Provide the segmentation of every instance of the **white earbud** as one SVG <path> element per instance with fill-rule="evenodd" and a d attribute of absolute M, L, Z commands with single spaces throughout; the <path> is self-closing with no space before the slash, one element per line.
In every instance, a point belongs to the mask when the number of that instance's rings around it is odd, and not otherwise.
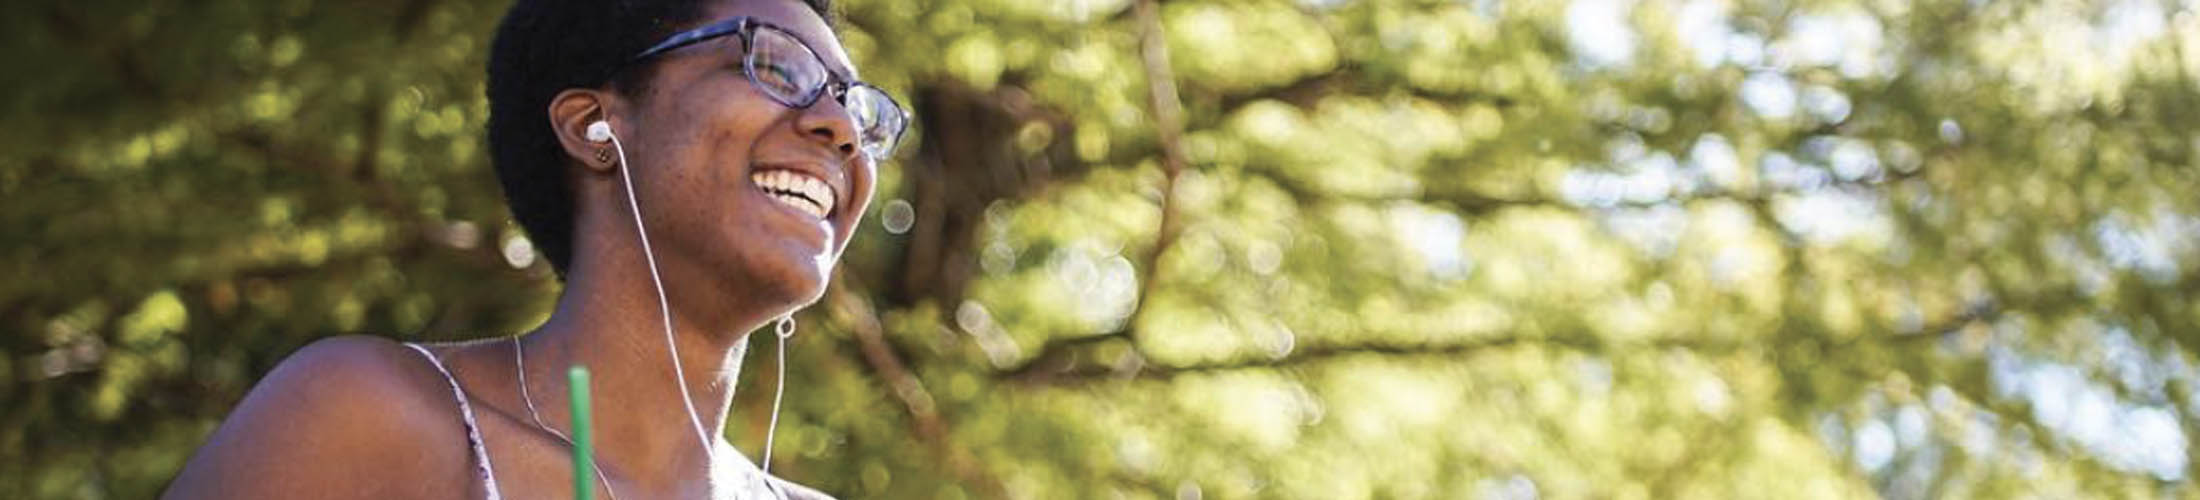
<path fill-rule="evenodd" d="M 614 136 L 610 126 L 606 121 L 599 120 L 590 124 L 586 130 L 585 134 L 585 138 L 590 141 L 598 143 L 610 142 Z"/>

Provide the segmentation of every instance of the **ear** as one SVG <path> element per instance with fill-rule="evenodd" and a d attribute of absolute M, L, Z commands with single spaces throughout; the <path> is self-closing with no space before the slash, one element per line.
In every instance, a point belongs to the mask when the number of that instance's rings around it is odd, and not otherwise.
<path fill-rule="evenodd" d="M 563 90 L 551 99 L 548 111 L 549 119 L 562 148 L 570 160 L 592 172 L 608 172 L 612 170 L 612 162 L 599 160 L 600 152 L 613 147 L 609 142 L 596 142 L 588 140 L 586 131 L 589 125 L 599 120 L 611 121 L 610 114 L 607 109 L 618 97 L 606 91 L 576 88 Z M 614 124 L 614 132 L 619 128 Z"/>

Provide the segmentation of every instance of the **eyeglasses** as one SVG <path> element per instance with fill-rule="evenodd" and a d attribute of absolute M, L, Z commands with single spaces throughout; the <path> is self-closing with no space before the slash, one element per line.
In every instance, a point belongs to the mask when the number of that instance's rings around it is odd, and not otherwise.
<path fill-rule="evenodd" d="M 818 54 L 788 30 L 742 15 L 674 35 L 632 57 L 630 64 L 670 51 L 728 35 L 738 35 L 745 51 L 743 69 L 750 82 L 773 100 L 792 109 L 806 109 L 828 92 L 847 110 L 857 127 L 861 149 L 874 160 L 887 158 L 897 145 L 911 117 L 910 113 L 880 88 L 831 72 Z"/>

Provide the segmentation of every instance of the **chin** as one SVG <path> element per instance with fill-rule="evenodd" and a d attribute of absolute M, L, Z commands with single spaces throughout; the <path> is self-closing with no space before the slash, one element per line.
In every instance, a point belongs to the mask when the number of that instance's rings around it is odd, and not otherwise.
<path fill-rule="evenodd" d="M 783 297 L 795 308 L 805 307 L 815 303 L 821 299 L 828 284 L 828 279 L 824 276 L 804 276 L 799 279 L 790 280 L 785 283 L 786 289 Z"/>
<path fill-rule="evenodd" d="M 755 275 L 761 278 L 753 281 L 762 285 L 756 288 L 756 298 L 769 303 L 784 304 L 784 310 L 774 316 L 790 314 L 819 301 L 828 287 L 832 269 L 836 262 L 820 257 L 794 259 L 774 259 L 775 263 L 770 269 L 762 269 Z"/>
<path fill-rule="evenodd" d="M 837 264 L 836 260 L 826 256 L 818 256 L 809 263 L 804 277 L 796 281 L 795 285 L 798 289 L 795 294 L 797 307 L 805 307 L 815 303 L 821 299 L 824 293 L 829 286 L 833 268 Z"/>

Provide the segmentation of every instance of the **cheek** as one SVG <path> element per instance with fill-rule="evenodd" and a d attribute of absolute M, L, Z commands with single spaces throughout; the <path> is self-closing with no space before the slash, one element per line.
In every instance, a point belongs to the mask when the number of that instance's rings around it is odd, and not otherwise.
<path fill-rule="evenodd" d="M 875 162 L 869 162 L 861 169 L 858 177 L 854 179 L 856 200 L 854 207 L 855 212 L 859 216 L 867 211 L 874 198 L 876 186 L 877 171 Z"/>
<path fill-rule="evenodd" d="M 744 170 L 756 132 L 740 120 L 735 113 L 713 113 L 699 115 L 692 123 L 694 142 L 689 148 L 693 154 L 692 161 L 720 176 L 732 177 L 736 170 Z"/>
<path fill-rule="evenodd" d="M 685 120 L 678 121 L 679 130 L 667 131 L 674 140 L 667 141 L 661 146 L 663 175 L 658 176 L 664 189 L 682 194 L 703 215 L 707 216 L 724 207 L 738 192 L 745 180 L 751 140 L 755 134 L 715 115 L 699 110 Z M 645 165 L 640 166 L 646 170 L 659 165 Z"/>
<path fill-rule="evenodd" d="M 839 237 L 839 246 L 844 250 L 862 223 L 869 207 L 874 198 L 876 174 L 875 162 L 859 170 L 850 180 L 854 201 L 849 207 L 849 212 L 844 225 L 849 228 Z"/>
<path fill-rule="evenodd" d="M 666 125 L 675 129 L 662 131 L 667 136 L 679 138 L 667 145 L 676 150 L 670 152 L 680 163 L 720 171 L 713 177 L 732 176 L 727 170 L 744 170 L 751 148 L 767 132 L 771 118 L 756 101 L 757 96 L 748 95 L 745 84 L 736 85 L 724 78 L 710 78 L 677 95 L 668 96 L 660 110 Z"/>

